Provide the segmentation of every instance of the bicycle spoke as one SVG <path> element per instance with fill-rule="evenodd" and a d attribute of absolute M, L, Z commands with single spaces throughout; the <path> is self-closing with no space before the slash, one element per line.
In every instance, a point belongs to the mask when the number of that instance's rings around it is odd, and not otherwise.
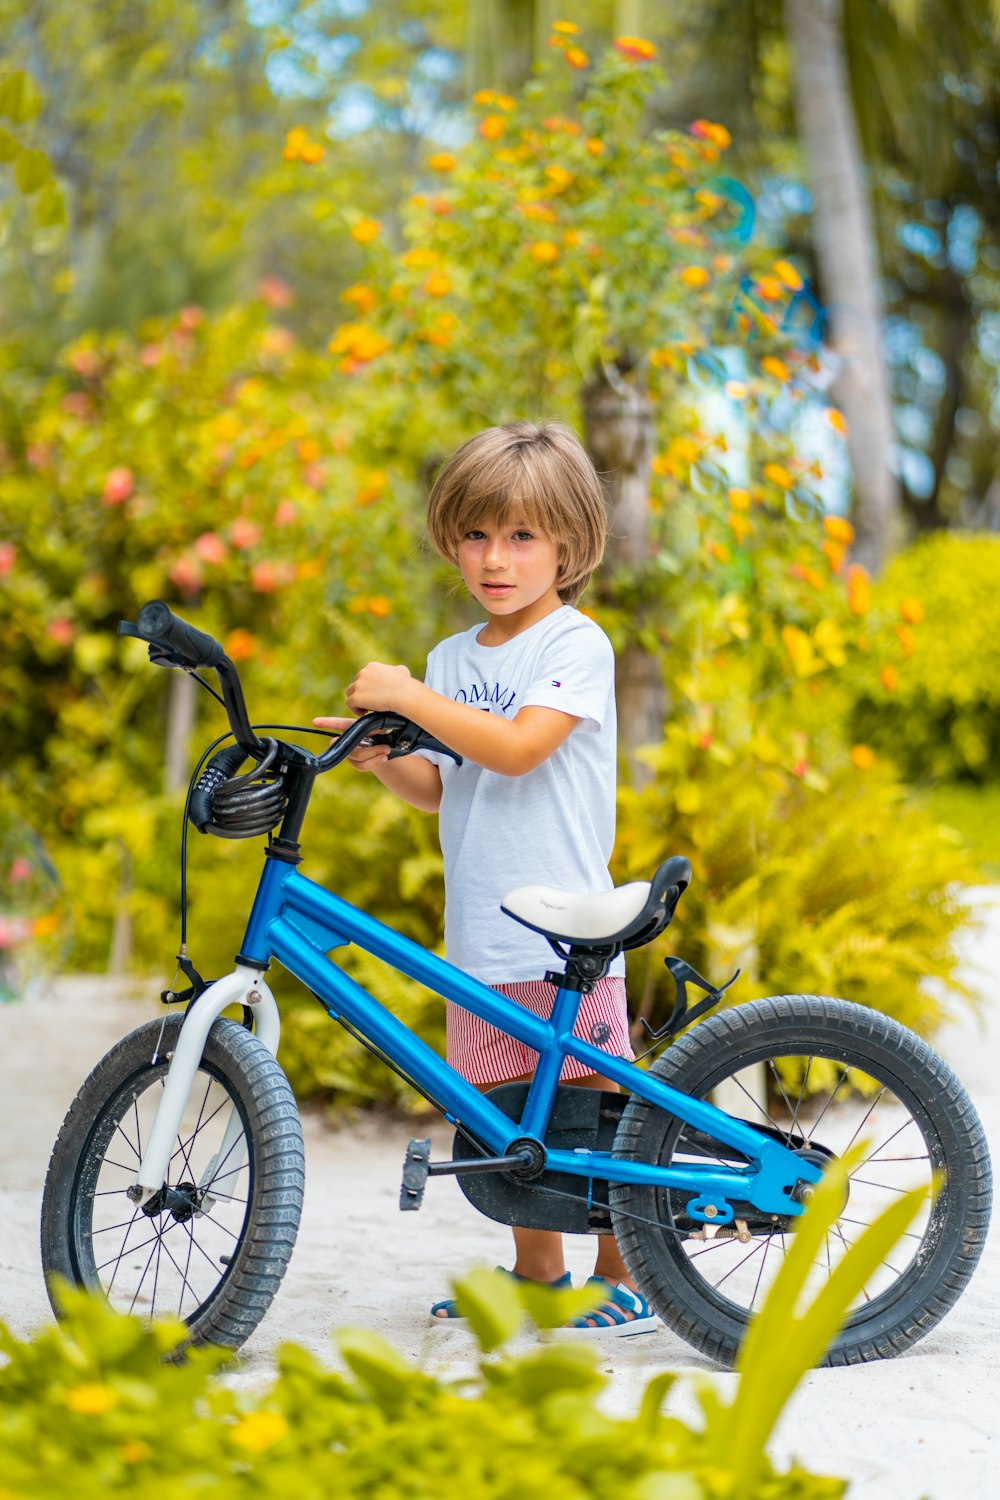
<path fill-rule="evenodd" d="M 773 1230 L 767 1237 L 756 1280 L 753 1294 L 750 1301 L 750 1310 L 752 1310 L 755 1304 L 766 1263 L 768 1253 L 770 1249 L 773 1237 Z"/>
<path fill-rule="evenodd" d="M 877 1106 L 887 1091 L 887 1086 L 883 1085 L 876 1097 L 861 1120 L 844 1150 L 843 1154 L 850 1150 L 856 1140 Z"/>

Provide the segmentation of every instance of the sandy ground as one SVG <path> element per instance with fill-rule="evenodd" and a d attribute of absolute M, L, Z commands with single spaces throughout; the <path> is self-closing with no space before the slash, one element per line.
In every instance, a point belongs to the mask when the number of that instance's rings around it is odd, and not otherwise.
<path fill-rule="evenodd" d="M 331 1358 L 329 1331 L 337 1325 L 374 1326 L 423 1367 L 456 1374 L 473 1368 L 471 1340 L 462 1329 L 429 1328 L 426 1309 L 449 1289 L 449 1277 L 475 1265 L 511 1263 L 508 1232 L 473 1212 L 451 1178 L 431 1182 L 421 1212 L 400 1217 L 398 1199 L 403 1151 L 412 1129 L 405 1123 L 365 1123 L 334 1132 L 317 1114 L 306 1117 L 307 1193 L 302 1229 L 283 1289 L 229 1378 L 240 1383 L 266 1379 L 276 1347 L 289 1338 Z M 1000 1231 L 995 1229 L 972 1287 L 942 1325 L 904 1357 L 859 1368 L 811 1372 L 786 1411 L 771 1450 L 778 1461 L 798 1459 L 815 1471 L 850 1476 L 852 1500 L 976 1500 L 996 1493 L 995 1466 L 1000 1454 Z M 151 998 L 134 1000 L 136 989 L 93 978 L 58 980 L 46 995 L 0 1007 L 0 1102 L 3 1124 L 0 1176 L 0 1319 L 24 1337 L 50 1317 L 37 1254 L 39 1202 L 49 1151 L 68 1103 L 92 1065 L 121 1035 L 160 1011 Z M 939 1037 L 939 1046 L 970 1090 L 995 1148 L 1000 1136 L 1000 890 L 977 893 L 984 925 L 966 944 L 967 975 L 983 998 L 981 1021 L 963 1018 Z M 663 1328 L 654 1335 L 602 1345 L 603 1365 L 612 1375 L 609 1404 L 622 1411 L 633 1409 L 648 1378 L 665 1368 L 706 1375 L 711 1366 Z M 570 1240 L 568 1261 L 577 1281 L 592 1269 L 593 1240 Z M 450 1131 L 433 1128 L 435 1155 L 450 1154 Z M 689 1384 L 673 1401 L 677 1410 L 695 1410 Z M 715 1372 L 711 1378 L 729 1392 L 734 1377 Z"/>

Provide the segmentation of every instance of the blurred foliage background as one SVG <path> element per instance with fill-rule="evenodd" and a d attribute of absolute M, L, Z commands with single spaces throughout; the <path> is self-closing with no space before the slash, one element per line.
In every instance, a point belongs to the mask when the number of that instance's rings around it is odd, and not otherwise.
<path fill-rule="evenodd" d="M 193 760 L 225 726 L 220 709 L 183 674 L 157 672 L 114 625 L 157 596 L 226 643 L 258 722 L 296 724 L 343 709 L 343 689 L 366 659 L 401 661 L 420 674 L 428 647 L 475 616 L 423 539 L 423 501 L 439 460 L 479 427 L 519 417 L 563 419 L 580 431 L 606 481 L 613 534 L 606 565 L 583 603 L 616 642 L 623 765 L 616 878 L 640 878 L 673 852 L 692 857 L 696 880 L 670 935 L 631 963 L 632 1012 L 656 1023 L 669 1007 L 662 954 L 676 947 L 712 975 L 742 963 L 739 998 L 781 990 L 837 992 L 932 1032 L 957 984 L 957 947 L 970 885 L 1000 870 L 998 606 L 1000 571 L 997 366 L 1000 361 L 1000 16 L 988 0 L 740 0 L 736 3 L 510 0 L 174 0 L 147 4 L 0 0 L 0 772 L 0 993 L 14 993 L 46 964 L 154 974 L 151 992 L 171 982 L 177 937 L 180 813 Z M 441 872 L 435 824 L 346 769 L 320 783 L 308 832 L 306 871 L 430 947 L 441 943 Z M 262 850 L 192 838 L 190 948 L 203 974 L 230 968 Z M 290 1010 L 282 1051 L 298 1088 L 348 1105 L 410 1098 L 315 1009 Z M 433 1041 L 443 1034 L 442 1002 L 351 951 L 351 971 Z"/>

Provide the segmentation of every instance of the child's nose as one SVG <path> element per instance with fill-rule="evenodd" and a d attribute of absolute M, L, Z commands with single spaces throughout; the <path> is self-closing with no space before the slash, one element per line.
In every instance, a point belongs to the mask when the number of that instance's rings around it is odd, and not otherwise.
<path fill-rule="evenodd" d="M 488 538 L 485 553 L 485 563 L 487 567 L 495 568 L 506 566 L 508 554 L 506 540 L 501 537 Z"/>

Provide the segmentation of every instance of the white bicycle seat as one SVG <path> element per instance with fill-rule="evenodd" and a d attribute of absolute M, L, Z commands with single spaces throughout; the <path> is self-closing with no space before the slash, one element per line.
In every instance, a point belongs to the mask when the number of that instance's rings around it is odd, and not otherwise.
<path fill-rule="evenodd" d="M 505 895 L 500 910 L 523 924 L 552 938 L 568 942 L 595 942 L 614 938 L 631 924 L 646 907 L 651 887 L 650 882 L 641 881 L 627 884 L 605 892 L 576 894 L 538 885 L 520 887 Z"/>

